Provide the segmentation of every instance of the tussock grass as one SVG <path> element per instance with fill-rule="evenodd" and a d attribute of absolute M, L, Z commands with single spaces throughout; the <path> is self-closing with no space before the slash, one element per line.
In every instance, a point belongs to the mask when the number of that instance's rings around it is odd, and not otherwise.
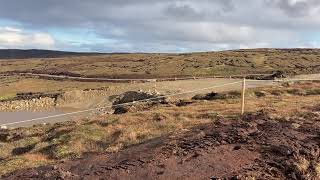
<path fill-rule="evenodd" d="M 270 93 L 275 96 L 280 96 L 285 94 L 286 92 L 282 90 L 278 89 L 274 90 L 270 90 L 272 91 Z"/>
<path fill-rule="evenodd" d="M 285 91 L 288 92 L 286 93 L 293 95 L 301 95 L 299 96 L 305 95 L 305 91 L 300 89 L 290 89 Z"/>
<path fill-rule="evenodd" d="M 257 97 L 265 97 L 267 95 L 266 92 L 262 91 L 254 91 L 254 95 Z"/>
<path fill-rule="evenodd" d="M 320 178 L 320 163 L 317 163 L 315 166 L 315 171 L 318 178 Z"/>
<path fill-rule="evenodd" d="M 229 98 L 225 99 L 218 99 L 211 101 L 198 101 L 187 106 L 176 106 L 175 101 L 170 104 L 153 106 L 148 108 L 137 109 L 128 113 L 119 115 L 104 115 L 99 117 L 68 122 L 59 123 L 51 125 L 38 125 L 33 127 L 8 130 L 0 130 L 0 174 L 8 173 L 20 168 L 32 167 L 55 162 L 65 159 L 70 159 L 80 157 L 85 153 L 92 152 L 116 152 L 120 150 L 145 141 L 151 139 L 172 133 L 178 133 L 190 128 L 203 124 L 214 122 L 218 118 L 227 118 L 234 119 L 240 116 L 240 92 L 227 92 Z M 307 86 L 303 84 L 291 85 L 290 88 L 262 88 L 252 91 L 265 92 L 266 96 L 257 97 L 247 95 L 246 104 L 246 112 L 255 112 L 262 109 L 267 109 L 275 115 L 284 117 L 291 114 L 296 114 L 298 108 L 299 109 L 307 112 L 320 101 L 320 96 L 315 94 L 307 96 L 294 95 L 286 96 L 288 90 L 293 89 L 300 91 L 312 90 L 318 84 L 311 84 Z M 271 95 L 275 91 L 285 92 L 279 96 Z M 302 171 L 305 169 L 303 160 L 298 168 Z"/>
<path fill-rule="evenodd" d="M 308 172 L 309 166 L 310 166 L 310 162 L 304 158 L 302 157 L 298 157 L 294 163 L 293 165 L 294 167 L 294 169 L 297 173 L 302 174 L 306 174 L 304 173 Z"/>
<path fill-rule="evenodd" d="M 39 166 L 51 163 L 53 162 L 46 157 L 41 154 L 26 154 L 21 156 L 16 156 L 5 159 L 0 161 L 0 174 L 4 174 L 9 173 L 18 169 L 22 169 L 27 168 Z"/>
<path fill-rule="evenodd" d="M 306 95 L 320 95 L 320 89 L 307 89 L 306 91 Z"/>
<path fill-rule="evenodd" d="M 69 159 L 81 157 L 84 153 L 93 152 L 116 152 L 122 149 L 145 141 L 157 137 L 197 125 L 198 124 L 207 123 L 211 120 L 196 119 L 195 115 L 178 112 L 164 112 L 160 110 L 154 113 L 150 112 L 138 113 L 129 113 L 122 116 L 114 115 L 110 115 L 90 120 L 81 120 L 74 122 L 59 123 L 54 125 L 39 125 L 38 127 L 22 128 L 3 131 L 2 135 L 7 133 L 7 138 L 2 140 L 0 147 L 0 158 L 1 162 L 0 175 L 18 169 L 26 167 L 33 167 L 55 161 L 65 159 Z"/>

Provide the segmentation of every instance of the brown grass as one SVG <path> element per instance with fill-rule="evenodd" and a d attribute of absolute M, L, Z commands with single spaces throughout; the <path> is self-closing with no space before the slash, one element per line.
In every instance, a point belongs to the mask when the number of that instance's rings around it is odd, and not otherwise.
<path fill-rule="evenodd" d="M 318 73 L 320 69 L 318 59 L 320 55 L 320 51 L 315 49 L 313 50 L 293 50 L 260 49 L 256 50 L 246 50 L 215 52 L 210 52 L 186 54 L 121 54 L 80 57 L 70 57 L 50 59 L 40 59 L 12 61 L 0 61 L 0 72 L 4 72 L 16 70 L 19 71 L 27 71 L 34 70 L 43 71 L 48 73 L 61 72 L 67 72 L 79 74 L 83 76 L 129 77 L 164 77 L 187 76 L 222 75 L 256 73 L 268 73 L 279 70 L 291 73 L 305 74 L 312 73 Z"/>
<path fill-rule="evenodd" d="M 310 166 L 310 162 L 304 158 L 303 157 L 299 157 L 295 162 L 294 165 L 296 169 L 296 171 L 300 174 L 306 174 L 304 173 L 308 172 L 309 166 Z"/>
<path fill-rule="evenodd" d="M 44 80 L 44 79 L 23 78 L 15 77 L 11 77 L 6 81 L 0 81 L 1 85 L 0 88 L 0 95 L 1 93 L 0 99 L 1 101 L 1 97 L 6 98 L 14 97 L 15 94 L 21 92 L 41 92 L 48 93 L 53 92 L 77 90 L 90 89 L 100 88 L 104 87 L 107 88 L 111 84 L 105 83 L 87 82 L 65 81 Z"/>
<path fill-rule="evenodd" d="M 42 154 L 24 154 L 23 157 L 28 161 L 43 162 L 49 161 L 47 156 L 46 156 Z"/>
<path fill-rule="evenodd" d="M 34 127 L 9 130 L 3 132 L 10 134 L 12 138 L 5 142 L 0 142 L 4 145 L 0 147 L 0 156 L 3 160 L 0 161 L 0 174 L 27 167 L 33 167 L 63 159 L 80 157 L 87 152 L 115 152 L 141 142 L 157 137 L 188 130 L 190 128 L 209 123 L 219 118 L 231 118 L 238 117 L 240 112 L 240 98 L 233 98 L 231 99 L 222 99 L 210 101 L 196 101 L 189 105 L 178 107 L 175 103 L 163 105 L 152 106 L 146 109 L 137 109 L 128 113 L 120 115 L 106 115 L 87 120 L 81 120 L 50 125 L 39 125 Z M 278 96 L 270 93 L 275 90 L 281 90 L 285 91 L 292 88 L 301 90 L 316 88 L 320 84 L 295 84 L 286 88 L 278 87 L 259 88 L 251 91 L 263 91 L 267 95 L 259 98 L 249 91 L 246 100 L 246 112 L 255 112 L 262 109 L 266 109 L 276 116 L 287 117 L 293 115 L 298 115 L 297 112 L 304 112 L 308 113 L 312 111 L 312 107 L 320 101 L 320 95 L 310 95 L 290 94 Z M 13 156 L 12 152 L 17 148 L 24 149 L 29 146 L 33 147 L 29 150 Z M 306 165 L 302 160 L 299 166 L 300 171 L 304 171 Z M 16 136 L 20 134 L 20 138 Z"/>
<path fill-rule="evenodd" d="M 320 163 L 317 163 L 315 166 L 315 172 L 317 173 L 317 177 L 320 178 Z"/>

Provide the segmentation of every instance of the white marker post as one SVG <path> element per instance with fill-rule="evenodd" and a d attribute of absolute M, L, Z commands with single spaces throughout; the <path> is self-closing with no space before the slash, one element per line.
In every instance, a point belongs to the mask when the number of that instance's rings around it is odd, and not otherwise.
<path fill-rule="evenodd" d="M 246 78 L 243 79 L 242 88 L 242 100 L 241 111 L 241 115 L 243 115 L 245 111 L 245 97 L 246 83 Z"/>

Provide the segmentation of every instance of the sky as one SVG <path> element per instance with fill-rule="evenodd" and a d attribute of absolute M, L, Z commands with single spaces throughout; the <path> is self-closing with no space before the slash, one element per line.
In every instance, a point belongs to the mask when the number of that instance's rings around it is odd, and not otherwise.
<path fill-rule="evenodd" d="M 72 51 L 119 52 L 180 52 L 213 51 L 232 49 L 259 48 L 320 48 L 320 0 L 22 0 L 0 0 L 0 48 L 39 49 L 46 49 Z"/>

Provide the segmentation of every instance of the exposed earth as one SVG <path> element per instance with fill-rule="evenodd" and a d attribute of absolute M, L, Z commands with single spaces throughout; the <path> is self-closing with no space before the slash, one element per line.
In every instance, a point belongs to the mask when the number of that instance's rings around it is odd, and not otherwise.
<path fill-rule="evenodd" d="M 298 116 L 286 119 L 273 117 L 263 110 L 256 113 L 246 115 L 239 119 L 229 120 L 221 118 L 213 123 L 196 127 L 187 132 L 159 138 L 114 154 L 91 154 L 77 160 L 64 162 L 54 165 L 16 172 L 3 179 L 133 179 L 217 179 L 221 178 L 234 179 L 320 179 L 320 116 L 319 111 L 313 111 L 303 116 L 309 116 L 303 120 Z"/>

